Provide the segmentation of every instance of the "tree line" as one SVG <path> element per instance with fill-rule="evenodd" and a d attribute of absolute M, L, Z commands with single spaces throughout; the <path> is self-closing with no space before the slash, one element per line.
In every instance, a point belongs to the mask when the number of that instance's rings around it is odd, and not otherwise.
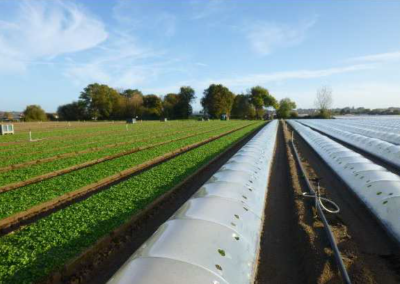
<path fill-rule="evenodd" d="M 170 119 L 187 119 L 192 116 L 193 112 L 192 104 L 196 98 L 194 89 L 189 86 L 182 86 L 178 93 L 170 93 L 164 96 L 159 96 L 152 94 L 145 95 L 137 89 L 118 90 L 103 84 L 94 83 L 87 86 L 81 93 L 78 100 L 71 103 L 59 106 L 57 112 L 59 120 L 122 120 L 133 118 L 152 120 L 165 118 Z M 258 86 L 253 87 L 245 93 L 236 95 L 225 86 L 218 84 L 212 84 L 204 90 L 201 102 L 203 109 L 201 113 L 203 117 L 217 119 L 224 117 L 238 119 L 263 119 L 270 113 L 276 113 L 277 117 L 282 118 L 296 117 L 296 104 L 288 98 L 283 99 L 278 102 L 274 96 L 264 87 Z M 46 120 L 44 113 L 40 106 L 28 106 L 24 113 L 25 121 Z"/>

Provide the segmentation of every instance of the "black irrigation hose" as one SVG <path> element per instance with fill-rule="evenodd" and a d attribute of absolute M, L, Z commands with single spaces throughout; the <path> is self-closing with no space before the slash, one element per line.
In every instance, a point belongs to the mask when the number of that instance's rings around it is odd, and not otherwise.
<path fill-rule="evenodd" d="M 333 249 L 336 262 L 342 277 L 343 282 L 347 284 L 351 284 L 351 281 L 344 264 L 342 259 L 341 254 L 338 248 L 328 222 L 324 214 L 321 204 L 319 191 L 317 195 L 307 176 L 303 166 L 300 159 L 297 149 L 294 143 L 294 139 L 292 134 L 291 144 L 294 150 L 296 160 L 300 168 L 302 174 L 306 182 L 308 188 L 311 193 L 315 198 L 315 206 L 320 217 L 324 225 L 325 232 L 326 232 L 332 249 Z"/>

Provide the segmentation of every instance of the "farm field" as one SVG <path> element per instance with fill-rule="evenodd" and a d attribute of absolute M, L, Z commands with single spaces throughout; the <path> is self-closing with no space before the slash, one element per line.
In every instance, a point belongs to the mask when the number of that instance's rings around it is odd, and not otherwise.
<path fill-rule="evenodd" d="M 65 125 L 66 130 L 57 124 L 50 124 L 48 129 L 44 123 L 35 129 L 35 142 L 28 142 L 26 133 L 0 137 L 1 150 L 0 191 L 0 227 L 2 231 L 0 239 L 0 283 L 29 283 L 44 279 L 94 244 L 98 240 L 116 229 L 159 196 L 166 192 L 230 146 L 263 125 L 263 122 L 240 121 L 216 121 L 210 122 L 182 121 L 164 123 L 158 122 L 144 122 L 126 126 L 120 123 L 94 123 Z"/>
<path fill-rule="evenodd" d="M 106 283 L 140 246 L 232 156 L 241 159 L 249 158 L 235 153 L 268 122 L 238 121 L 204 121 L 143 122 L 127 126 L 122 123 L 81 123 L 40 125 L 35 131 L 36 141 L 28 142 L 26 132 L 0 138 L 0 283 Z M 319 179 L 321 193 L 339 206 L 339 214 L 327 214 L 329 225 L 350 278 L 355 283 L 399 283 L 400 204 L 396 201 L 400 195 L 400 168 L 396 164 L 400 143 L 395 142 L 400 133 L 400 119 L 353 118 L 329 120 L 289 120 L 280 122 L 271 164 L 260 246 L 256 283 L 343 283 L 331 246 L 312 202 L 300 197 L 309 190 L 303 180 L 306 176 L 315 188 Z M 295 159 L 296 155 L 290 141 L 292 136 L 301 162 Z M 267 145 L 247 146 L 251 158 L 252 147 L 268 148 Z M 243 163 L 250 169 L 257 165 Z M 304 175 L 299 168 L 299 162 L 305 170 Z"/>

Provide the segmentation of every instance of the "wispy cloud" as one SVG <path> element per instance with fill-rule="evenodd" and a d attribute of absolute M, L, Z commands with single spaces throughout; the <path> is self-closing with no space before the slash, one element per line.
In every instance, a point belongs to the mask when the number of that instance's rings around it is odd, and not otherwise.
<path fill-rule="evenodd" d="M 247 37 L 254 52 L 255 52 L 261 55 L 267 55 L 280 48 L 284 48 L 297 45 L 301 43 L 305 40 L 307 31 L 315 25 L 317 19 L 313 19 L 296 25 L 290 25 L 271 22 L 264 22 L 260 21 L 249 25 L 245 30 Z"/>
<path fill-rule="evenodd" d="M 223 10 L 225 6 L 223 5 L 228 1 L 224 0 L 198 0 L 190 2 L 193 10 L 193 14 L 192 19 L 195 20 L 199 20 L 207 18 L 216 14 L 217 14 Z"/>
<path fill-rule="evenodd" d="M 4 72 L 25 70 L 29 64 L 37 60 L 47 60 L 52 59 L 60 55 L 91 49 L 107 39 L 108 35 L 101 21 L 97 19 L 82 8 L 72 2 L 50 1 L 24 1 L 19 3 L 16 20 L 12 22 L 0 22 L 0 67 Z"/>
<path fill-rule="evenodd" d="M 178 70 L 173 67 L 177 62 L 177 59 L 166 59 L 165 51 L 155 51 L 150 48 L 142 47 L 132 35 L 119 31 L 111 34 L 109 41 L 102 45 L 100 49 L 89 57 L 84 61 L 77 61 L 70 59 L 65 72 L 65 75 L 78 85 L 85 85 L 94 82 L 104 83 L 114 87 L 131 88 L 140 84 L 144 84 L 156 79 L 160 75 Z"/>
<path fill-rule="evenodd" d="M 136 1 L 118 0 L 112 11 L 114 19 L 119 23 L 119 25 L 131 31 L 148 31 L 155 35 L 166 37 L 171 37 L 176 34 L 178 26 L 177 24 L 178 20 L 177 16 L 163 7 L 163 3 L 159 3 L 156 5 L 151 1 Z"/>
<path fill-rule="evenodd" d="M 288 80 L 299 79 L 309 79 L 320 78 L 340 74 L 360 71 L 364 70 L 373 69 L 375 66 L 368 64 L 361 64 L 357 65 L 353 65 L 344 67 L 323 69 L 315 70 L 301 70 L 281 72 L 263 73 L 253 74 L 244 76 L 240 76 L 231 78 L 220 78 L 217 80 L 209 80 L 208 83 L 220 82 L 228 86 L 237 87 L 247 87 L 260 84 L 264 84 L 272 82 L 280 82 Z"/>
<path fill-rule="evenodd" d="M 399 61 L 400 59 L 400 51 L 396 51 L 398 52 L 393 52 L 376 54 L 358 57 L 351 58 L 349 61 L 358 62 L 373 62 L 377 63 L 384 62 L 390 62 Z"/>

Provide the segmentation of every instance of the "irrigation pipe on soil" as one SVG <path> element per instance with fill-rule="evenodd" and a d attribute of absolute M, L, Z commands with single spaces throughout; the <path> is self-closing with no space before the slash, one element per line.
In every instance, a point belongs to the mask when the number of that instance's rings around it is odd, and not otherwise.
<path fill-rule="evenodd" d="M 298 164 L 302 174 L 305 180 L 310 193 L 303 194 L 304 197 L 310 197 L 315 199 L 315 206 L 317 210 L 318 214 L 322 221 L 324 225 L 324 229 L 327 235 L 332 249 L 334 253 L 335 259 L 343 281 L 343 282 L 347 284 L 351 284 L 351 281 L 342 259 L 341 254 L 338 248 L 332 232 L 329 225 L 324 213 L 324 210 L 330 213 L 337 213 L 341 210 L 334 202 L 328 199 L 320 197 L 319 189 L 315 191 L 310 181 L 307 177 L 306 173 L 302 164 L 296 147 L 294 143 L 293 135 L 292 134 L 291 145 L 295 154 L 295 158 Z M 327 208 L 323 204 L 322 200 L 323 200 L 331 204 L 336 210 L 331 210 Z"/>

